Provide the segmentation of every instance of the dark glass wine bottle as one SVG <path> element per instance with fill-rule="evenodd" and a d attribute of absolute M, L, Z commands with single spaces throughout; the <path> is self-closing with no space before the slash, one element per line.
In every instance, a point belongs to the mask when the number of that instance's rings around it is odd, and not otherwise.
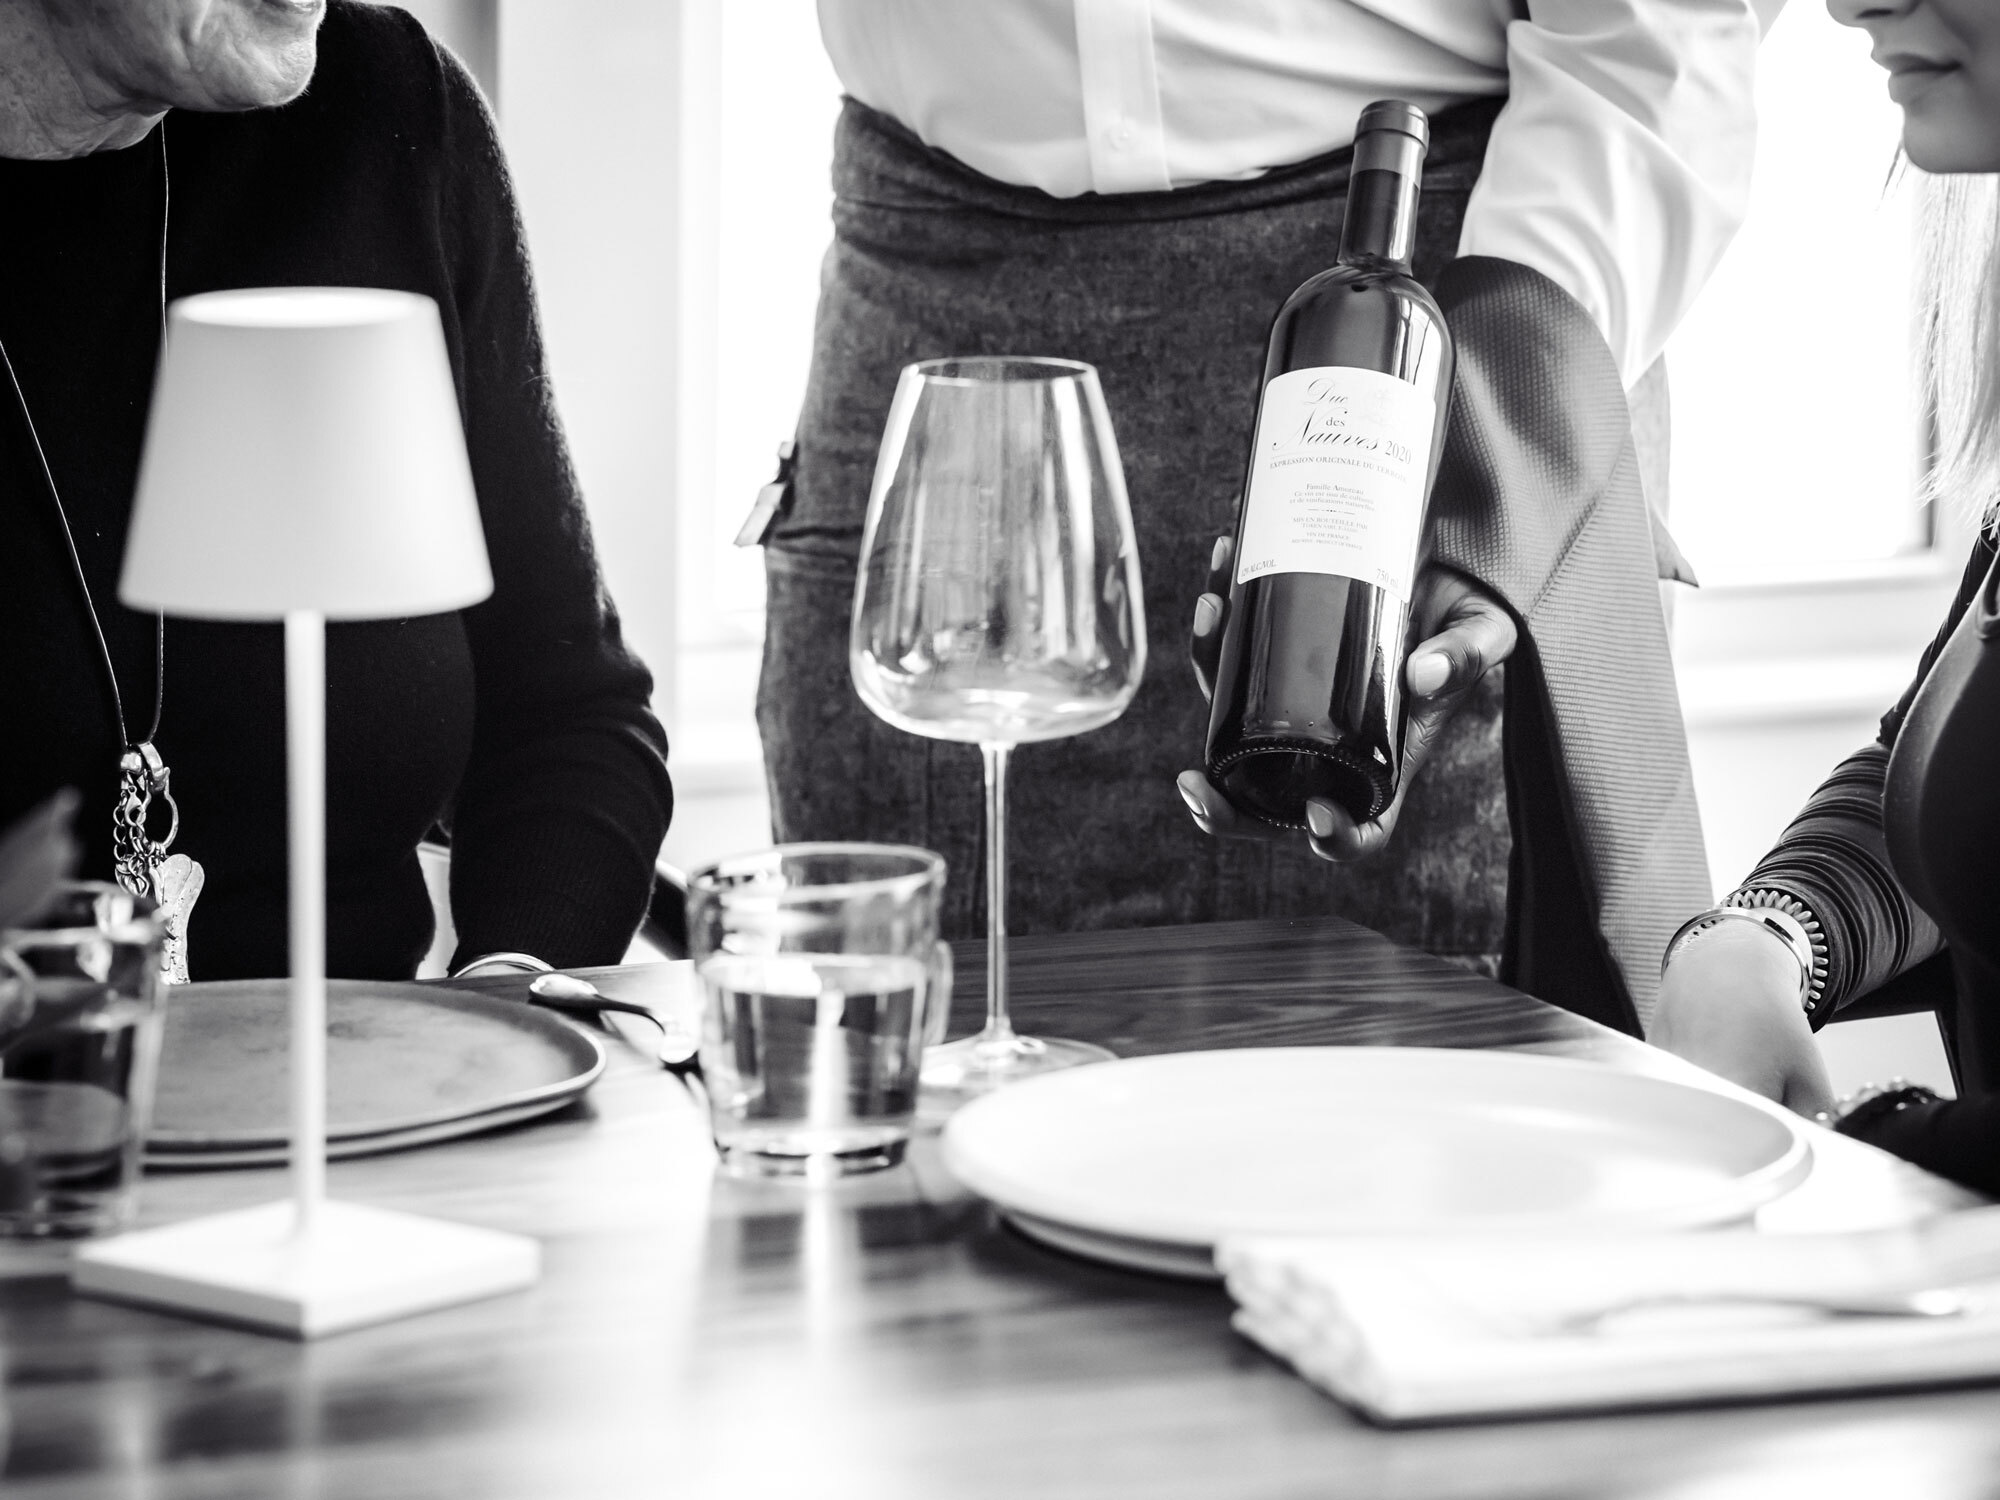
<path fill-rule="evenodd" d="M 1428 501 L 1444 437 L 1453 363 L 1452 345 L 1434 298 L 1410 275 L 1416 213 L 1429 122 L 1417 107 L 1393 99 L 1368 105 L 1359 119 L 1338 263 L 1297 288 L 1275 315 L 1235 540 L 1235 561 L 1206 744 L 1207 774 L 1236 808 L 1282 827 L 1303 828 L 1308 798 L 1329 798 L 1363 821 L 1387 809 L 1397 788 L 1405 704 L 1402 678 L 1412 594 Z"/>

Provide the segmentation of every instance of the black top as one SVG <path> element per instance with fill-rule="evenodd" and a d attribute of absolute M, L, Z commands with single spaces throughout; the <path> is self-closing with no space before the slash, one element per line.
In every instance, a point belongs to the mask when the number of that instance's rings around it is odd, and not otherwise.
<path fill-rule="evenodd" d="M 58 162 L 0 159 L 0 329 L 72 526 L 135 737 L 153 719 L 153 619 L 117 604 L 116 584 L 158 347 L 163 150 L 171 177 L 167 296 L 263 285 L 372 285 L 428 294 L 440 306 L 496 583 L 492 598 L 460 613 L 328 627 L 328 972 L 353 977 L 409 976 L 434 928 L 414 849 L 436 821 L 451 829 L 452 901 L 462 955 L 512 948 L 564 965 L 616 962 L 641 917 L 671 805 L 663 732 L 649 709 L 650 675 L 625 647 L 601 580 L 550 393 L 519 221 L 493 124 L 469 76 L 402 11 L 331 0 L 311 88 L 290 106 L 239 114 L 173 113 L 139 145 Z M 168 619 L 159 740 L 183 819 L 177 847 L 203 863 L 208 882 L 188 928 L 194 978 L 270 975 L 287 971 L 282 627 Z M 82 790 L 83 873 L 109 878 L 118 743 L 112 703 L 51 498 L 11 389 L 0 381 L 0 826 L 66 783 Z"/>
<path fill-rule="evenodd" d="M 1995 565 L 1995 540 L 1990 530 L 1977 541 L 1952 607 L 1901 700 L 1882 720 L 1878 741 L 1841 762 L 1740 889 L 1779 889 L 1803 899 L 1822 924 L 1829 956 L 1829 980 L 1813 1017 L 1814 1025 L 1935 958 L 1950 965 L 1940 996 L 1967 1098 L 1877 1115 L 1859 1134 L 1931 1169 L 1988 1192 L 2000 1192 L 2000 1093 L 1975 1092 L 1991 1068 L 1967 1049 L 1992 1050 L 1982 1044 L 2000 1021 L 2000 992 L 1990 972 L 1998 955 L 1965 945 L 1944 956 L 1945 928 L 1968 935 L 1977 928 L 1946 905 L 1991 909 L 2000 891 L 1971 888 L 1962 851 L 1940 847 L 1939 828 L 1885 828 L 1885 790 L 1894 757 L 1902 755 L 1898 775 L 1923 780 L 1946 766 L 1935 754 L 1944 720 L 1957 710 L 1956 733 L 1980 736 L 1964 763 L 1979 786 L 1958 779 L 1929 787 L 1945 811 L 1950 842 L 1988 849 L 1997 833 L 1982 823 L 1992 781 L 1990 722 L 1999 710 L 1990 702 L 1927 703 L 1921 742 L 1910 745 L 1913 706 L 1934 674 L 1955 699 L 1967 692 L 1990 696 L 1995 679 L 1939 669 L 1946 651 L 1968 647 L 1960 625 Z M 1934 890 L 1932 910 L 1919 905 L 1899 867 Z M 1891 859 L 1891 834 L 1901 835 L 1902 861 Z M 1974 826 L 1951 829 L 1953 808 Z M 1938 870 L 1917 871 L 1910 861 L 1940 865 Z"/>
<path fill-rule="evenodd" d="M 1883 788 L 1890 757 L 1912 704 L 1995 559 L 1993 536 L 1983 534 L 1976 544 L 1945 622 L 1922 655 L 1916 676 L 1895 707 L 1882 718 L 1877 741 L 1845 759 L 1808 800 L 1805 807 L 1739 889 L 1778 889 L 1801 898 L 1823 925 L 1830 973 L 1813 1018 L 1815 1026 L 1939 951 L 1943 941 L 1932 919 L 1909 897 L 1891 864 L 1883 827 Z"/>

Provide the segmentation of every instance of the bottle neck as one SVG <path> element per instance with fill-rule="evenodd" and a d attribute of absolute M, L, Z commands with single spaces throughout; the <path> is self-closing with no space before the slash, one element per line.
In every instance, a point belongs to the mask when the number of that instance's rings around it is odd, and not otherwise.
<path fill-rule="evenodd" d="M 1338 260 L 1344 264 L 1386 264 L 1408 273 L 1412 259 L 1424 147 L 1412 137 L 1399 131 L 1372 131 L 1356 139 Z"/>

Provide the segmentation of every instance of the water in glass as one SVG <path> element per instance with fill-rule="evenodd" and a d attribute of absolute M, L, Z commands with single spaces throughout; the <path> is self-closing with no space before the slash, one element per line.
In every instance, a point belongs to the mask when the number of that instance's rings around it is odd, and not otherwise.
<path fill-rule="evenodd" d="M 901 1159 L 914 1117 L 922 1048 L 941 1028 L 949 1001 L 950 953 L 937 939 L 937 910 L 945 869 L 938 855 L 913 848 L 852 844 L 799 844 L 736 857 L 696 873 L 690 884 L 690 947 L 705 994 L 700 1053 L 713 1134 L 722 1162 L 735 1176 L 834 1177 L 893 1165 Z"/>
<path fill-rule="evenodd" d="M 66 1237 L 114 1229 L 129 1217 L 152 1100 L 159 1036 L 160 930 L 148 903 L 111 884 L 75 881 L 34 923 L 0 933 L 0 1237 Z"/>

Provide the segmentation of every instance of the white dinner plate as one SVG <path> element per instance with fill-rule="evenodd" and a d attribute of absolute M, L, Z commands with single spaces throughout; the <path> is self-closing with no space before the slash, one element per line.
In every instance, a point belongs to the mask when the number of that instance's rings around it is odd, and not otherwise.
<path fill-rule="evenodd" d="M 1512 1053 L 1416 1048 L 1333 1047 L 1235 1050 L 1161 1055 L 1078 1068 L 1023 1082 L 976 1100 L 952 1117 L 943 1135 L 945 1161 L 963 1183 L 995 1204 L 1025 1232 L 1072 1251 L 1146 1269 L 1212 1277 L 1211 1248 L 1225 1236 L 1522 1230 L 1533 1232 L 1656 1230 L 1738 1221 L 1802 1180 L 1810 1168 L 1810 1145 L 1788 1117 L 1718 1093 L 1589 1063 Z"/>

